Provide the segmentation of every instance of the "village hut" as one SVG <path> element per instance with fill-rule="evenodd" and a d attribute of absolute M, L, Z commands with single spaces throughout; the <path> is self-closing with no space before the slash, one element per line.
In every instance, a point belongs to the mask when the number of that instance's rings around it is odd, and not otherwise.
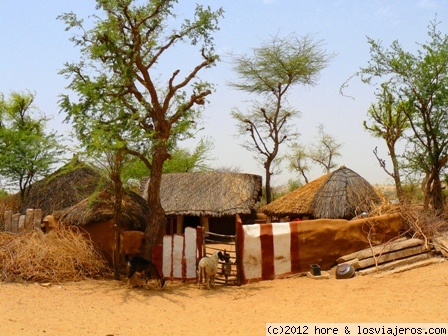
<path fill-rule="evenodd" d="M 112 220 L 114 216 L 114 209 L 115 195 L 107 190 L 102 190 L 91 195 L 73 206 L 54 212 L 55 219 L 61 224 L 82 227 L 98 223 Z M 123 230 L 133 230 L 144 231 L 146 227 L 149 214 L 148 202 L 136 193 L 131 191 L 126 191 L 121 204 L 122 211 L 121 226 Z"/>
<path fill-rule="evenodd" d="M 223 172 L 196 172 L 192 173 L 171 173 L 162 175 L 161 188 L 161 202 L 167 218 L 167 233 L 182 233 L 187 226 L 192 227 L 201 226 L 207 231 L 223 234 L 235 234 L 235 218 L 237 214 L 242 218 L 243 222 L 252 215 L 256 216 L 255 207 L 261 198 L 262 190 L 262 176 L 250 174 Z M 143 179 L 141 186 L 141 195 L 147 199 L 148 179 Z"/>
<path fill-rule="evenodd" d="M 339 219 L 350 219 L 365 212 L 369 212 L 374 207 L 381 202 L 381 198 L 375 189 L 362 177 L 347 167 L 343 166 L 338 169 L 306 184 L 261 208 L 260 211 L 270 217 L 284 218 L 287 217 L 291 220 L 296 219 L 316 219 L 320 218 Z"/>
<path fill-rule="evenodd" d="M 17 207 L 12 206 L 12 209 L 6 209 L 24 214 L 27 209 L 41 209 L 43 216 L 51 214 L 55 211 L 63 209 L 74 205 L 94 193 L 99 187 L 107 184 L 107 179 L 101 175 L 99 171 L 91 166 L 75 158 L 68 163 L 47 177 L 34 183 L 25 198 L 23 203 L 18 206 L 19 194 L 10 196 L 18 201 L 9 203 L 12 204 L 17 203 Z"/>
<path fill-rule="evenodd" d="M 115 195 L 107 190 L 102 190 L 91 195 L 75 205 L 52 214 L 59 225 L 78 227 L 81 233 L 85 234 L 99 249 L 103 254 L 108 262 L 112 265 L 116 242 L 116 230 L 114 218 L 114 207 Z M 126 191 L 121 203 L 122 211 L 121 224 L 120 231 L 139 231 L 144 232 L 147 225 L 147 221 L 150 215 L 147 201 L 136 193 L 131 191 Z"/>

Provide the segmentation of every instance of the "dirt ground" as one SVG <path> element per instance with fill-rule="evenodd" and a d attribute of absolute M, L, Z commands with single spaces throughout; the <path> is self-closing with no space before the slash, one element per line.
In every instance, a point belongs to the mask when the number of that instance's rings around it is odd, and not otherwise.
<path fill-rule="evenodd" d="M 197 289 L 196 284 L 167 281 L 167 287 L 162 290 L 138 288 L 129 289 L 120 281 L 95 280 L 44 286 L 35 283 L 23 284 L 0 283 L 0 335 L 118 335 L 264 335 L 266 322 L 294 322 L 311 323 L 334 322 L 379 322 L 388 323 L 411 322 L 448 322 L 448 261 L 438 264 L 380 278 L 373 276 L 360 276 L 345 280 L 338 280 L 333 277 L 327 280 L 317 280 L 305 277 L 298 277 L 253 283 L 239 287 L 218 286 L 213 290 Z"/>

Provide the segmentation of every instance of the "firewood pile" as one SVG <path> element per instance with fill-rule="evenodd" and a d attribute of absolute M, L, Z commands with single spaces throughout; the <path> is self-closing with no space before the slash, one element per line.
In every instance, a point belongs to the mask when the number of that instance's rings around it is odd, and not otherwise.
<path fill-rule="evenodd" d="M 378 274 L 381 276 L 405 271 L 411 269 L 441 262 L 448 257 L 448 236 L 441 236 L 430 241 L 416 238 L 402 238 L 380 245 L 370 247 L 338 258 L 338 265 L 344 264 L 348 264 L 352 265 L 358 275 Z"/>

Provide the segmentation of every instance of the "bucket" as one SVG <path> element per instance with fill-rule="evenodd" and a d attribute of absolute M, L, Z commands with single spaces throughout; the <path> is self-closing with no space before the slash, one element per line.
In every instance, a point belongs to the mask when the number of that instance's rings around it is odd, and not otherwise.
<path fill-rule="evenodd" d="M 317 264 L 311 264 L 310 267 L 310 273 L 314 276 L 320 276 L 321 274 L 321 269 L 319 265 Z"/>

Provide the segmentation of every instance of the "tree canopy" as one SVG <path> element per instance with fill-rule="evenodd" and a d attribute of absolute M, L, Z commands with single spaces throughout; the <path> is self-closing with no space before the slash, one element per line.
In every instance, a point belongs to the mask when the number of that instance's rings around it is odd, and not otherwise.
<path fill-rule="evenodd" d="M 19 190 L 22 202 L 31 187 L 35 179 L 47 175 L 54 168 L 54 164 L 59 162 L 62 155 L 63 146 L 58 141 L 58 137 L 55 132 L 45 133 L 45 125 L 48 120 L 44 115 L 40 115 L 38 108 L 34 104 L 35 94 L 28 92 L 12 92 L 7 100 L 0 94 L 0 176 L 6 180 L 6 184 L 13 190 Z"/>
<path fill-rule="evenodd" d="M 147 241 L 146 257 L 150 257 L 151 248 L 157 241 L 164 219 L 164 213 L 160 200 L 160 186 L 164 162 L 170 157 L 171 151 L 178 140 L 194 135 L 194 119 L 198 118 L 202 107 L 213 90 L 212 84 L 200 80 L 198 76 L 201 71 L 214 65 L 219 60 L 214 48 L 213 33 L 219 29 L 218 22 L 223 13 L 222 8 L 214 11 L 209 7 L 196 5 L 192 18 L 179 19 L 175 13 L 177 0 L 152 0 L 144 2 L 129 0 L 97 0 L 97 8 L 100 14 L 93 16 L 94 21 L 87 25 L 73 13 L 67 13 L 59 17 L 66 22 L 67 29 L 75 29 L 78 33 L 70 39 L 80 48 L 81 56 L 80 61 L 66 64 L 62 72 L 70 81 L 68 88 L 76 92 L 76 99 L 71 99 L 69 95 L 62 96 L 61 105 L 73 122 L 78 136 L 87 143 L 89 138 L 95 135 L 99 138 L 107 134 L 112 145 L 123 150 L 125 155 L 132 155 L 144 162 L 150 172 L 150 182 L 148 190 L 148 202 L 152 215 L 145 234 Z M 169 63 L 162 76 L 159 67 L 176 47 L 194 50 L 197 56 L 197 65 L 182 72 L 176 63 Z"/>
<path fill-rule="evenodd" d="M 428 42 L 418 43 L 418 50 L 414 53 L 404 50 L 398 41 L 394 41 L 386 50 L 379 41 L 368 38 L 371 58 L 368 65 L 362 68 L 357 74 L 365 83 L 376 85 L 378 80 L 381 84 L 386 82 L 390 93 L 406 106 L 402 111 L 406 117 L 410 132 L 406 133 L 407 149 L 404 155 L 407 161 L 406 166 L 421 174 L 425 208 L 431 207 L 436 210 L 442 209 L 444 204 L 441 182 L 441 175 L 446 168 L 448 144 L 448 116 L 446 112 L 448 108 L 448 35 L 442 33 L 438 28 L 439 23 L 434 20 L 428 27 Z"/>
<path fill-rule="evenodd" d="M 252 102 L 252 106 L 248 112 L 242 112 L 237 108 L 233 109 L 232 116 L 238 123 L 238 134 L 250 137 L 242 144 L 245 148 L 255 153 L 255 158 L 261 161 L 265 169 L 266 200 L 268 204 L 272 201 L 270 183 L 271 177 L 274 173 L 275 162 L 280 160 L 279 151 L 282 144 L 287 140 L 292 141 L 297 138 L 298 133 L 291 121 L 299 115 L 299 111 L 288 104 L 287 96 L 294 85 L 315 85 L 319 79 L 320 71 L 327 66 L 331 57 L 322 48 L 321 41 L 315 42 L 309 35 L 301 37 L 292 34 L 285 37 L 275 36 L 270 40 L 262 43 L 260 47 L 254 48 L 252 55 L 233 55 L 234 70 L 238 75 L 238 80 L 229 84 L 235 88 L 259 96 L 261 100 Z"/>

